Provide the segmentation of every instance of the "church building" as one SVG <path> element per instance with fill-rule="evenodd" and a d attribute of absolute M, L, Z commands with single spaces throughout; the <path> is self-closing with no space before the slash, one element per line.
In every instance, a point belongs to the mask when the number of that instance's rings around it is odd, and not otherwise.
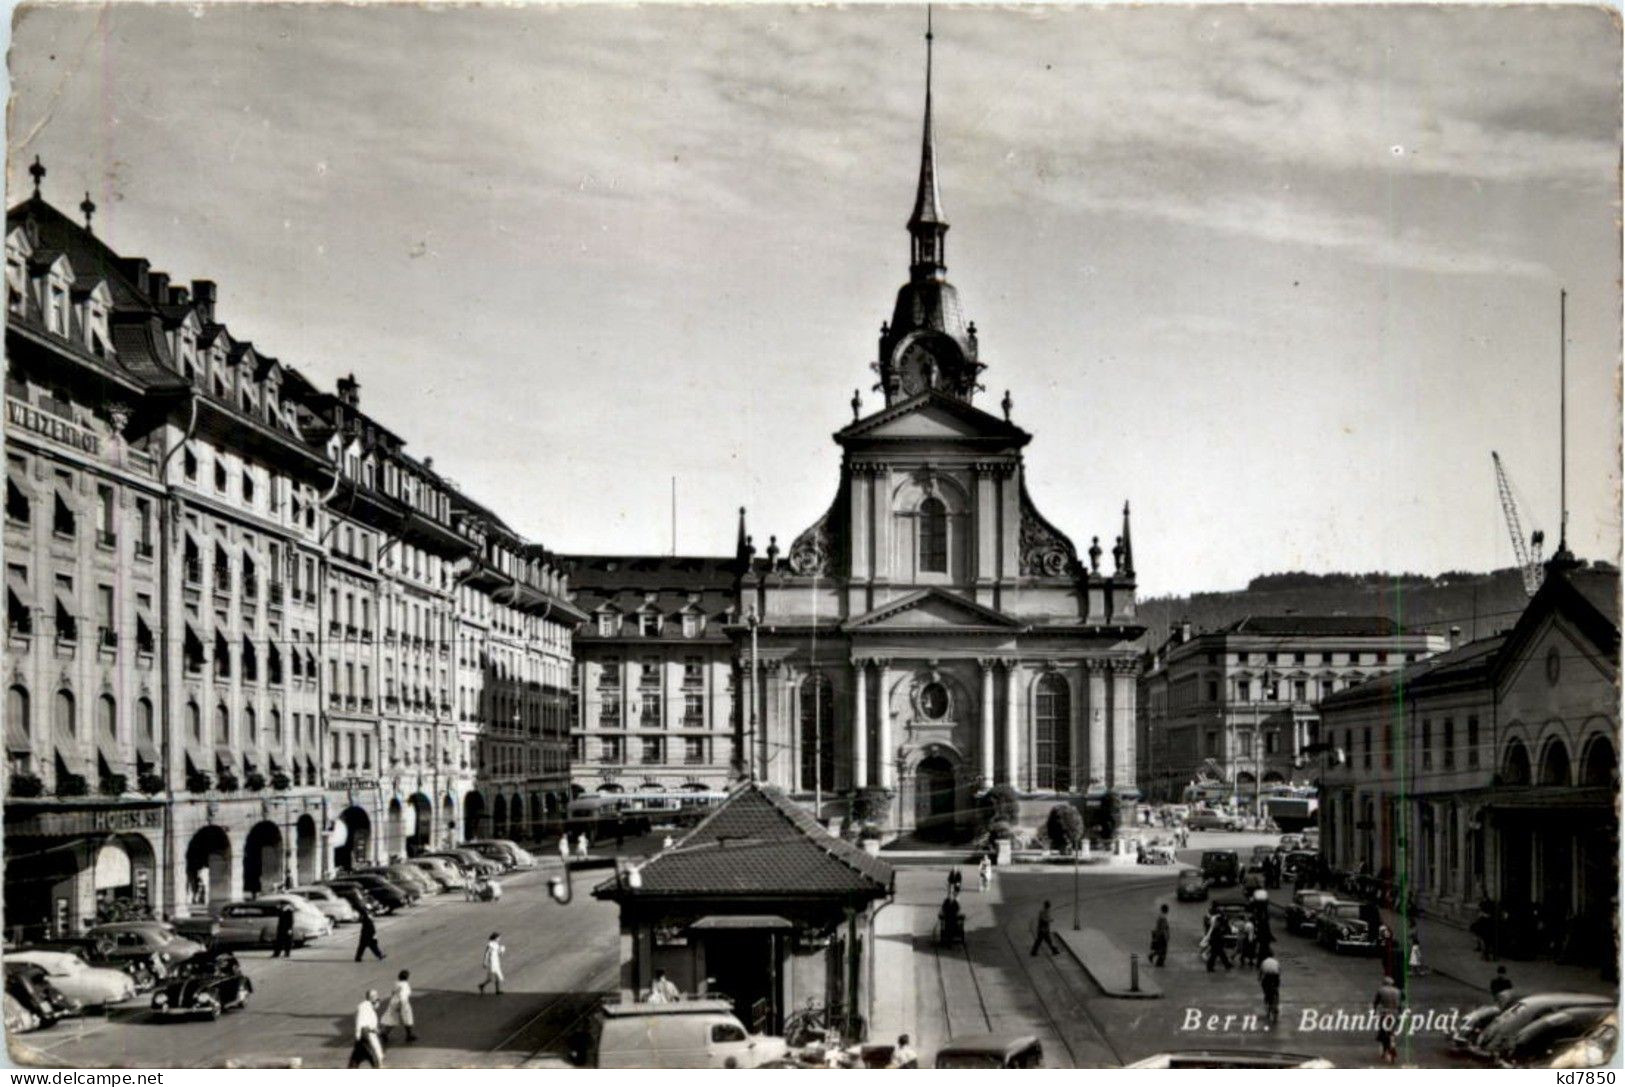
<path fill-rule="evenodd" d="M 855 394 L 852 421 L 833 436 L 843 456 L 836 500 L 783 554 L 775 541 L 743 573 L 737 638 L 747 699 L 741 717 L 747 772 L 813 806 L 825 820 L 845 817 L 860 793 L 864 816 L 900 832 L 948 834 L 973 830 L 978 796 L 996 784 L 1012 785 L 1038 814 L 1056 799 L 1135 793 L 1136 581 L 1126 505 L 1116 541 L 1103 547 L 1097 535 L 1083 553 L 1039 512 L 1027 489 L 1022 451 L 1033 437 L 1014 422 L 1009 392 L 994 415 L 976 404 L 985 375 L 975 324 L 966 320 L 957 290 L 946 280 L 946 222 L 939 194 L 931 110 L 931 36 L 928 32 L 924 128 L 917 196 L 908 224 L 911 271 L 881 332 L 876 363 L 883 406 L 867 415 Z"/>

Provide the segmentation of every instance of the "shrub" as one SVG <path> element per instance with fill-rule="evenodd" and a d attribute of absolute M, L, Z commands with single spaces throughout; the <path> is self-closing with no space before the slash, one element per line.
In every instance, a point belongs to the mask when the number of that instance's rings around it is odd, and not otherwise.
<path fill-rule="evenodd" d="M 44 784 L 41 778 L 33 773 L 24 772 L 11 775 L 8 790 L 11 796 L 21 799 L 40 797 L 44 791 Z"/>
<path fill-rule="evenodd" d="M 154 795 L 164 790 L 165 786 L 164 778 L 158 774 L 150 771 L 139 775 L 137 781 L 139 791 L 147 795 Z"/>
<path fill-rule="evenodd" d="M 290 787 L 291 781 L 289 775 L 285 772 L 279 770 L 272 773 L 270 781 L 273 788 L 279 790 L 286 790 Z"/>
<path fill-rule="evenodd" d="M 987 829 L 988 836 L 991 840 L 995 841 L 1011 837 L 1013 828 L 1011 822 L 1001 819 L 994 819 L 989 825 Z"/>
<path fill-rule="evenodd" d="M 852 822 L 858 825 L 887 822 L 892 795 L 886 788 L 870 786 L 858 789 L 853 800 L 851 816 Z"/>
<path fill-rule="evenodd" d="M 877 840 L 882 837 L 882 833 L 879 827 L 872 823 L 864 823 L 860 829 L 858 836 L 860 840 Z"/>
<path fill-rule="evenodd" d="M 119 796 L 128 790 L 128 780 L 125 774 L 113 773 L 99 779 L 99 792 L 105 796 Z"/>
<path fill-rule="evenodd" d="M 218 774 L 216 782 L 217 789 L 222 792 L 235 792 L 239 787 L 239 781 L 234 772 L 227 770 L 223 770 Z"/>
<path fill-rule="evenodd" d="M 203 771 L 188 771 L 186 779 L 187 790 L 193 793 L 205 793 L 211 789 L 212 783 L 210 775 Z"/>
<path fill-rule="evenodd" d="M 88 781 L 84 775 L 69 773 L 58 776 L 56 795 L 63 797 L 78 797 L 87 795 L 89 791 Z"/>
<path fill-rule="evenodd" d="M 1000 821 L 1013 826 L 1019 819 L 1019 797 L 1014 788 L 1006 783 L 992 787 L 987 794 L 988 818 L 990 823 Z"/>
<path fill-rule="evenodd" d="M 1044 831 L 1053 848 L 1059 851 L 1069 851 L 1076 848 L 1083 838 L 1084 824 L 1082 816 L 1074 805 L 1064 802 L 1053 805 L 1047 815 Z"/>

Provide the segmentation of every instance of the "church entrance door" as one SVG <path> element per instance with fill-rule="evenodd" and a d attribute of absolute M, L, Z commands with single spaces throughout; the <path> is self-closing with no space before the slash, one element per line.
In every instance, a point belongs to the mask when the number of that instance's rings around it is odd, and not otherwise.
<path fill-rule="evenodd" d="M 948 760 L 940 756 L 932 756 L 922 760 L 916 771 L 916 793 L 915 818 L 916 832 L 925 836 L 943 836 L 951 832 L 955 823 L 955 774 Z"/>

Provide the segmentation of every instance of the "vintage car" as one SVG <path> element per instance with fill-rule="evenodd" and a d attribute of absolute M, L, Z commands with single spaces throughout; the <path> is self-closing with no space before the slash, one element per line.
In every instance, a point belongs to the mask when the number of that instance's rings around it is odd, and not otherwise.
<path fill-rule="evenodd" d="M 37 964 L 11 961 L 9 957 L 5 963 L 5 991 L 37 1018 L 41 1026 L 49 1026 L 66 1016 L 77 1014 L 82 1010 L 78 1004 L 52 985 L 45 969 Z"/>
<path fill-rule="evenodd" d="M 468 878 L 462 870 L 444 857 L 434 856 L 420 856 L 409 860 L 408 864 L 426 871 L 440 883 L 445 890 L 462 890 L 468 885 Z"/>
<path fill-rule="evenodd" d="M 302 928 L 301 922 L 308 923 L 318 936 L 331 934 L 335 926 L 334 920 L 313 902 L 303 896 L 287 892 L 258 895 L 253 901 L 260 903 L 285 904 L 294 909 L 296 914 L 295 930 L 297 934 Z"/>
<path fill-rule="evenodd" d="M 1286 852 L 1282 858 L 1282 879 L 1286 881 L 1297 881 L 1300 871 L 1313 871 L 1318 863 L 1318 854 L 1305 850 Z"/>
<path fill-rule="evenodd" d="M 273 945 L 283 903 L 263 900 L 229 903 L 220 908 L 217 918 L 220 927 L 214 942 L 214 948 L 249 947 L 268 947 Z M 318 922 L 295 909 L 292 934 L 294 945 L 301 946 L 310 940 L 327 934 L 332 925 L 324 917 Z"/>
<path fill-rule="evenodd" d="M 7 1035 L 17 1035 L 40 1029 L 41 1019 L 8 991 L 3 995 L 4 1013 L 4 1028 Z"/>
<path fill-rule="evenodd" d="M 294 887 L 288 893 L 304 899 L 330 919 L 335 925 L 354 922 L 359 919 L 359 914 L 355 905 L 329 887 L 315 886 Z"/>
<path fill-rule="evenodd" d="M 417 901 L 418 895 L 379 876 L 367 873 L 353 873 L 348 875 L 324 881 L 324 885 L 329 886 L 342 894 L 345 887 L 353 887 L 363 890 L 378 903 L 383 912 L 392 913 L 398 909 L 406 907 Z"/>
<path fill-rule="evenodd" d="M 1557 1048 L 1552 1057 L 1543 1067 L 1554 1069 L 1581 1069 L 1601 1067 L 1612 1061 L 1618 1046 L 1618 1013 L 1614 1012 L 1606 1016 L 1592 1027 L 1585 1035 Z"/>
<path fill-rule="evenodd" d="M 1207 850 L 1201 855 L 1200 866 L 1203 875 L 1211 886 L 1232 886 L 1237 884 L 1241 876 L 1241 868 L 1238 854 L 1233 850 Z"/>
<path fill-rule="evenodd" d="M 18 950 L 60 951 L 76 954 L 91 966 L 118 970 L 128 975 L 140 993 L 149 992 L 167 971 L 167 967 L 157 955 L 152 953 L 132 954 L 121 954 L 109 937 L 79 936 L 36 941 L 26 945 Z"/>
<path fill-rule="evenodd" d="M 1183 869 L 1178 875 L 1176 887 L 1176 901 L 1202 901 L 1207 899 L 1209 895 L 1207 882 L 1201 872 L 1195 869 Z"/>
<path fill-rule="evenodd" d="M 1281 836 L 1274 851 L 1282 853 L 1288 853 L 1303 850 L 1303 835 L 1296 833 L 1288 833 Z"/>
<path fill-rule="evenodd" d="M 1615 1008 L 1596 1005 L 1582 1005 L 1553 1011 L 1537 1018 L 1510 1036 L 1501 1038 L 1490 1054 L 1497 1066 L 1505 1068 L 1546 1067 L 1559 1051 L 1585 1036 L 1607 1017 L 1615 1013 Z"/>
<path fill-rule="evenodd" d="M 179 965 L 152 999 L 151 1006 L 154 1013 L 164 1017 L 187 1016 L 203 1016 L 213 1020 L 227 1010 L 244 1007 L 253 988 L 251 981 L 245 976 L 235 955 L 221 951 L 192 958 Z"/>
<path fill-rule="evenodd" d="M 499 861 L 509 869 L 527 870 L 536 867 L 537 862 L 535 857 L 516 843 L 507 839 L 481 839 L 462 843 L 461 847 L 473 849 L 485 857 Z"/>
<path fill-rule="evenodd" d="M 1294 893 L 1292 902 L 1285 910 L 1285 926 L 1288 932 L 1303 935 L 1315 935 L 1317 931 L 1316 918 L 1319 912 L 1326 904 L 1337 900 L 1333 892 L 1318 890 L 1302 890 Z"/>
<path fill-rule="evenodd" d="M 1612 1010 L 1616 1005 L 1614 998 L 1593 994 L 1573 992 L 1547 992 L 1527 996 L 1513 1001 L 1506 1008 L 1483 1024 L 1475 1037 L 1465 1045 L 1467 1052 L 1480 1060 L 1492 1061 L 1496 1053 L 1509 1044 L 1526 1027 L 1538 1019 L 1558 1011 L 1591 1007 L 1602 1007 Z"/>
<path fill-rule="evenodd" d="M 110 938 L 119 956 L 156 955 L 167 967 L 204 951 L 204 944 L 181 935 L 175 926 L 157 920 L 134 920 L 97 925 L 91 929 L 88 935 L 97 938 Z M 212 919 L 208 919 L 209 928 L 213 927 Z"/>
<path fill-rule="evenodd" d="M 1194 811 L 1185 823 L 1190 831 L 1206 830 L 1235 830 L 1239 828 L 1239 822 L 1234 817 L 1217 810 L 1205 808 Z"/>
<path fill-rule="evenodd" d="M 491 877 L 501 875 L 505 869 L 501 863 L 485 857 L 471 849 L 455 849 L 421 854 L 419 858 L 438 858 L 446 860 L 464 874 L 465 879 L 482 874 Z"/>
<path fill-rule="evenodd" d="M 318 885 L 318 889 L 327 890 L 351 906 L 356 912 L 358 920 L 362 911 L 377 916 L 387 912 L 388 908 L 357 882 L 331 881 Z"/>
<path fill-rule="evenodd" d="M 440 889 L 437 883 L 426 873 L 420 869 L 404 864 L 392 864 L 385 866 L 376 866 L 358 869 L 358 874 L 371 874 L 387 880 L 421 898 L 438 893 Z"/>
<path fill-rule="evenodd" d="M 1316 916 L 1316 937 L 1321 945 L 1337 953 L 1374 954 L 1379 950 L 1376 935 L 1361 917 L 1362 908 L 1359 903 L 1334 899 L 1323 904 Z"/>
<path fill-rule="evenodd" d="M 70 951 L 30 949 L 6 952 L 6 961 L 39 966 L 44 970 L 51 985 L 65 996 L 82 1007 L 102 1009 L 135 997 L 138 993 L 133 979 L 122 970 L 91 966 L 76 953 Z"/>
<path fill-rule="evenodd" d="M 1251 863 L 1262 863 L 1266 858 L 1271 856 L 1277 851 L 1277 847 L 1266 844 L 1260 844 L 1254 846 L 1251 852 Z"/>
<path fill-rule="evenodd" d="M 1045 1067 L 1041 1041 L 1034 1035 L 1006 1035 L 978 1034 L 953 1039 L 944 1044 L 935 1056 L 934 1067 L 940 1069 L 1001 1069 L 1005 1068 L 1026 1069 Z"/>

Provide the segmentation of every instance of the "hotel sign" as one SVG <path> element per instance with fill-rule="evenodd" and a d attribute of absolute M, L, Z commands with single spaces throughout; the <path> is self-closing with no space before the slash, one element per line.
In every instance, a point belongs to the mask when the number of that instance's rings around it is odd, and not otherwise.
<path fill-rule="evenodd" d="M 36 433 L 81 451 L 94 455 L 99 452 L 99 438 L 88 429 L 54 415 L 41 411 L 18 399 L 7 397 L 7 424 Z"/>
<path fill-rule="evenodd" d="M 23 837 L 60 837 L 101 834 L 144 829 L 160 829 L 163 824 L 164 809 L 158 807 L 138 808 L 109 808 L 68 811 L 45 811 L 19 819 L 6 819 L 5 831 L 8 836 Z"/>

